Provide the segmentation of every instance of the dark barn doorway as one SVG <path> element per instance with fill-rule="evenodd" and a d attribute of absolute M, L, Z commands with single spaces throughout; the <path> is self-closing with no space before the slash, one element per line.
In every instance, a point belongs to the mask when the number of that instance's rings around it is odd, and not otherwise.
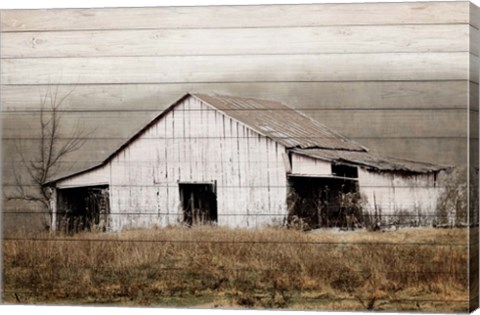
<path fill-rule="evenodd" d="M 179 183 L 180 197 L 184 215 L 184 222 L 187 226 L 210 224 L 217 222 L 217 209 L 216 186 L 214 183 Z"/>
<path fill-rule="evenodd" d="M 352 228 L 361 222 L 361 210 L 359 206 L 359 201 L 358 182 L 353 179 L 328 177 L 315 177 L 289 176 L 289 191 L 287 199 L 288 211 L 288 222 L 290 225 L 295 224 L 300 224 L 300 227 L 307 230 L 323 227 L 329 227 Z"/>
<path fill-rule="evenodd" d="M 58 214 L 57 225 L 57 229 L 69 233 L 74 233 L 82 231 L 106 231 L 107 227 L 107 215 L 110 213 L 108 186 L 103 184 L 102 186 L 94 186 L 70 188 L 58 189 L 58 195 L 57 208 Z"/>

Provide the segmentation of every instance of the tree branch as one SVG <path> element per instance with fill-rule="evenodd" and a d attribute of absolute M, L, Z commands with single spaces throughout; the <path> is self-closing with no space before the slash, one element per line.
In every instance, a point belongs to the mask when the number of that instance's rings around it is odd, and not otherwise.
<path fill-rule="evenodd" d="M 20 158 L 20 163 L 31 183 L 34 183 L 34 187 L 37 191 L 38 195 L 25 192 L 25 184 L 21 176 L 12 162 L 12 167 L 15 184 L 15 189 L 16 193 L 6 196 L 6 200 L 20 200 L 41 203 L 50 212 L 49 192 L 44 186 L 61 167 L 62 161 L 67 155 L 79 150 L 85 143 L 87 134 L 76 125 L 71 133 L 71 137 L 62 144 L 62 139 L 66 139 L 62 134 L 62 122 L 63 116 L 61 112 L 61 108 L 68 97 L 73 93 L 73 89 L 61 97 L 59 95 L 58 85 L 53 92 L 50 86 L 40 101 L 40 111 L 39 124 L 40 142 L 32 158 L 27 159 L 22 146 L 20 140 L 15 145 L 15 150 Z"/>

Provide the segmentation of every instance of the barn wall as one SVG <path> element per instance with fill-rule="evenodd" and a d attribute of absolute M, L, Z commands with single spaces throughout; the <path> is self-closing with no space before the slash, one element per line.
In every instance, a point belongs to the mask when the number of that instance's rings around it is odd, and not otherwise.
<path fill-rule="evenodd" d="M 385 223 L 395 222 L 395 220 L 399 220 L 406 225 L 410 222 L 418 221 L 419 214 L 423 223 L 431 223 L 434 217 L 437 201 L 442 191 L 441 185 L 441 178 L 435 178 L 433 174 L 427 174 L 412 176 L 408 176 L 404 175 L 400 172 L 393 173 L 385 172 L 374 172 L 358 167 L 358 181 L 360 192 L 364 197 L 366 202 L 365 209 L 367 214 L 374 214 L 376 209 L 377 213 L 381 213 Z M 292 157 L 292 174 L 297 174 L 323 176 L 331 175 L 331 163 L 293 154 Z"/>
<path fill-rule="evenodd" d="M 56 186 L 59 188 L 78 187 L 85 186 L 89 186 L 102 185 L 109 184 L 110 180 L 110 169 L 108 164 L 75 176 L 56 182 Z"/>
<path fill-rule="evenodd" d="M 367 202 L 366 209 L 371 214 L 377 213 L 382 215 L 382 219 L 386 222 L 394 222 L 398 220 L 405 222 L 411 222 L 421 220 L 425 223 L 431 223 L 434 218 L 435 211 L 438 198 L 442 191 L 438 182 L 435 182 L 435 178 L 433 174 L 429 174 L 410 176 L 401 175 L 401 173 L 373 172 L 359 168 L 359 184 L 361 194 L 365 197 Z"/>
<path fill-rule="evenodd" d="M 300 175 L 304 175 L 327 176 L 332 176 L 331 162 L 322 161 L 317 159 L 310 158 L 305 156 L 293 153 L 291 157 L 292 157 L 292 174 Z"/>
<path fill-rule="evenodd" d="M 188 98 L 165 116 L 111 161 L 111 179 L 110 194 L 112 218 L 111 227 L 116 230 L 129 227 L 165 226 L 171 224 L 178 224 L 183 218 L 180 205 L 179 182 L 217 182 L 218 225 L 233 227 L 253 227 L 281 222 L 286 214 L 286 172 L 282 155 L 286 152 L 284 147 L 248 129 L 244 126 L 194 98 Z"/>

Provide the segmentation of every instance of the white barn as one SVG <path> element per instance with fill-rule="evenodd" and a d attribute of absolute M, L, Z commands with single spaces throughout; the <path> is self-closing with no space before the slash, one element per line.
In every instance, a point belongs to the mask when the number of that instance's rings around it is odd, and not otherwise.
<path fill-rule="evenodd" d="M 84 228 L 96 227 L 105 230 L 115 231 L 128 228 L 207 223 L 231 227 L 255 227 L 284 224 L 292 213 L 302 218 L 314 227 L 344 224 L 344 207 L 339 200 L 348 193 L 357 194 L 363 199 L 363 214 L 372 213 L 382 214 L 386 221 L 401 214 L 417 220 L 434 215 L 438 195 L 441 191 L 437 183 L 440 173 L 446 168 L 438 165 L 382 157 L 368 152 L 366 148 L 299 112 L 278 102 L 220 95 L 186 94 L 149 123 L 100 164 L 86 170 L 47 183 L 53 188 L 52 201 L 52 229 L 58 229 L 79 224 Z"/>

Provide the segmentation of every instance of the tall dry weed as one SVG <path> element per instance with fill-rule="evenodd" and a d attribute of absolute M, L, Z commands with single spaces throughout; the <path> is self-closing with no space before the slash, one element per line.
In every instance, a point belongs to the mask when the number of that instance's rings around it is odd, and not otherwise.
<path fill-rule="evenodd" d="M 467 307 L 467 255 L 466 230 L 409 229 L 382 233 L 359 231 L 352 232 L 322 231 L 306 233 L 288 229 L 234 230 L 210 227 L 178 228 L 127 231 L 122 233 L 85 233 L 72 236 L 43 234 L 7 239 L 3 244 L 4 261 L 5 301 L 13 303 L 99 303 L 137 305 L 217 305 L 225 307 L 236 307 L 342 309 L 371 309 L 450 310 L 461 311 Z"/>

